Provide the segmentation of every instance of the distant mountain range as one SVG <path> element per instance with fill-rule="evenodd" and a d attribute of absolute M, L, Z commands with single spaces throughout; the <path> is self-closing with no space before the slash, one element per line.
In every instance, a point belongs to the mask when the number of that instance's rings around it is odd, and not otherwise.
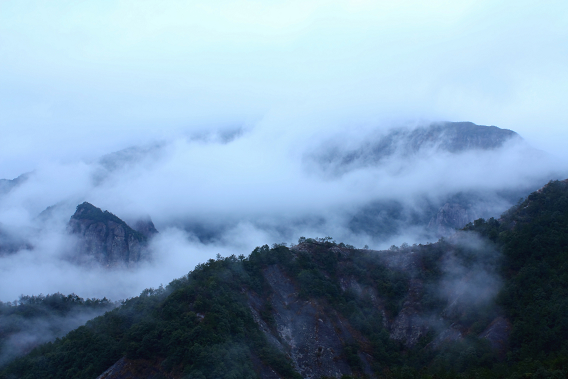
<path fill-rule="evenodd" d="M 372 133 L 357 144 L 345 143 L 341 140 L 325 142 L 305 155 L 305 164 L 314 164 L 321 174 L 338 177 L 365 167 L 380 167 L 394 160 L 410 167 L 435 154 L 447 154 L 444 159 L 451 160 L 452 156 L 472 152 L 485 153 L 503 148 L 510 143 L 523 144 L 527 154 L 542 154 L 524 143 L 519 135 L 513 131 L 492 126 L 477 125 L 470 122 L 442 122 L 414 128 L 398 128 Z M 341 227 L 356 235 L 365 234 L 377 243 L 389 240 L 411 229 L 420 235 L 417 240 L 432 240 L 453 234 L 455 230 L 480 217 L 490 217 L 504 211 L 534 190 L 542 183 L 552 179 L 544 172 L 543 177 L 531 183 L 513 188 L 499 188 L 488 190 L 463 190 L 447 193 L 443 196 L 433 197 L 426 193 L 418 193 L 411 203 L 379 196 L 360 205 L 343 216 Z M 137 245 L 144 239 L 136 237 L 136 232 L 144 229 L 145 225 L 121 226 L 116 230 L 109 223 L 89 225 L 73 216 L 73 233 L 85 237 L 80 249 L 100 263 L 112 265 L 119 261 L 124 262 L 136 261 L 139 254 Z M 126 170 L 144 162 L 148 163 L 157 157 L 163 156 L 166 145 L 162 143 L 143 147 L 133 147 L 106 155 L 98 160 L 93 179 L 94 185 L 101 185 L 108 176 L 118 170 Z M 231 226 L 226 224 L 242 221 L 219 218 L 205 222 L 193 219 L 189 213 L 186 218 L 175 222 L 205 242 L 219 238 L 219 234 Z M 23 237 L 13 233 L 9 227 L 0 225 L 0 254 L 12 253 L 22 248 L 32 249 L 32 244 Z M 32 174 L 25 174 L 15 179 L 0 181 L 0 197 L 24 184 Z M 111 239 L 119 238 L 115 233 L 125 233 L 125 247 L 112 247 Z M 310 225 L 311 220 L 290 221 Z M 280 230 L 286 231 L 287 226 L 282 224 Z M 311 215 L 319 222 L 320 215 Z M 101 241 L 106 238 L 111 238 L 106 242 Z M 101 228 L 95 233 L 95 227 Z M 253 223 L 257 220 L 246 220 Z M 101 234 L 94 239 L 96 233 Z"/>

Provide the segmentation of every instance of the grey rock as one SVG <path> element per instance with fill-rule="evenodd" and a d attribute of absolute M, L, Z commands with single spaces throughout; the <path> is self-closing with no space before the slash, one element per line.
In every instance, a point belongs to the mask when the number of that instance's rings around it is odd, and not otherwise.
<path fill-rule="evenodd" d="M 79 238 L 75 258 L 82 262 L 91 259 L 105 266 L 130 265 L 141 260 L 146 253 L 147 237 L 141 233 L 134 230 L 123 221 L 108 211 L 104 211 L 86 202 L 77 207 L 75 214 L 71 218 L 68 225 L 69 232 Z"/>
<path fill-rule="evenodd" d="M 415 345 L 422 336 L 424 336 L 430 327 L 430 323 L 420 309 L 420 303 L 423 290 L 422 281 L 415 279 L 411 280 L 408 293 L 401 310 L 391 325 L 390 338 L 403 342 L 406 346 L 411 347 Z"/>
<path fill-rule="evenodd" d="M 277 327 L 278 339 L 286 345 L 296 370 L 305 378 L 338 377 L 352 374 L 350 367 L 342 357 L 344 343 L 355 340 L 344 323 L 337 314 L 324 312 L 320 304 L 313 301 L 304 301 L 299 299 L 297 291 L 293 284 L 277 266 L 270 266 L 264 270 L 264 275 L 275 294 L 271 300 Z"/>
<path fill-rule="evenodd" d="M 487 328 L 487 329 L 480 334 L 480 337 L 488 340 L 493 348 L 500 353 L 504 353 L 506 350 L 506 345 L 508 341 L 512 326 L 510 322 L 505 318 L 500 316 L 493 320 L 491 324 Z"/>
<path fill-rule="evenodd" d="M 445 237 L 455 233 L 456 229 L 461 229 L 470 222 L 474 221 L 478 216 L 475 211 L 466 208 L 459 204 L 453 203 L 445 203 L 439 210 L 436 216 L 432 217 L 427 227 L 440 237 Z"/>
<path fill-rule="evenodd" d="M 133 225 L 133 229 L 137 231 L 143 235 L 148 239 L 159 233 L 157 229 L 155 227 L 151 219 L 149 218 L 148 218 L 136 221 Z"/>
<path fill-rule="evenodd" d="M 97 379 L 155 379 L 174 378 L 162 370 L 157 365 L 141 360 L 131 360 L 124 357 L 119 360 L 102 374 L 97 377 Z"/>

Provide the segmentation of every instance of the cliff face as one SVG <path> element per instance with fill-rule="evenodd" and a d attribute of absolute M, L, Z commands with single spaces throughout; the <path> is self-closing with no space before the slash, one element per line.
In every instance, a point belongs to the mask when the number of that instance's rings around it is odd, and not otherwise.
<path fill-rule="evenodd" d="M 276 338 L 271 338 L 272 341 L 280 341 L 277 346 L 284 351 L 289 354 L 294 364 L 294 368 L 305 378 L 336 377 L 352 374 L 352 370 L 343 355 L 344 345 L 357 341 L 349 324 L 339 316 L 337 312 L 326 310 L 323 304 L 313 300 L 301 300 L 293 283 L 276 264 L 263 269 L 263 274 L 273 292 L 273 297 L 269 300 L 274 312 L 274 317 L 276 328 Z"/>
<path fill-rule="evenodd" d="M 145 255 L 148 238 L 157 232 L 150 220 L 141 224 L 144 233 L 134 230 L 123 221 L 108 211 L 104 211 L 86 202 L 77 207 L 75 214 L 71 218 L 68 225 L 69 231 L 78 237 L 77 253 L 76 258 L 80 261 L 85 261 L 91 259 L 105 266 L 128 265 L 139 261 Z"/>
<path fill-rule="evenodd" d="M 465 208 L 463 205 L 455 203 L 446 203 L 441 207 L 436 215 L 432 217 L 428 225 L 429 229 L 434 232 L 436 236 L 443 237 L 449 236 L 455 233 L 456 229 L 461 229 L 470 222 L 474 221 L 478 216 L 474 210 Z"/>

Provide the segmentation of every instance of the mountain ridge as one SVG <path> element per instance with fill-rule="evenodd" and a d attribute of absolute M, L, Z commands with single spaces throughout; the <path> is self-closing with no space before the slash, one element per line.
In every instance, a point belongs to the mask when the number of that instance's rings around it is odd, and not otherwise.
<path fill-rule="evenodd" d="M 385 251 L 359 249 L 324 238 L 302 238 L 297 245 L 288 247 L 284 244 L 258 247 L 248 256 L 217 257 L 199 265 L 187 275 L 173 281 L 165 288 L 145 290 L 140 296 L 125 301 L 122 306 L 72 332 L 61 341 L 46 345 L 7 366 L 3 372 L 30 372 L 49 351 L 49 366 L 61 377 L 71 366 L 55 362 L 72 354 L 77 377 L 121 379 L 138 372 L 151 373 L 146 377 L 260 377 L 264 378 L 377 377 L 460 377 L 517 378 L 518 373 L 543 373 L 549 375 L 568 372 L 568 357 L 564 358 L 562 347 L 568 345 L 560 336 L 567 335 L 563 286 L 550 287 L 551 282 L 568 283 L 568 277 L 561 275 L 568 262 L 562 248 L 568 241 L 568 181 L 550 183 L 504 214 L 501 219 L 477 220 L 452 237 L 433 244 L 393 247 Z M 551 274 L 541 285 L 529 276 L 543 269 Z M 542 325 L 542 314 L 549 314 L 549 326 Z M 527 366 L 526 357 L 543 356 Z M 540 228 L 552 219 L 557 221 L 547 230 Z M 536 259 L 544 259 L 555 266 L 544 266 Z M 558 231 L 566 231 L 559 241 L 555 236 Z M 531 347 L 521 342 L 530 337 Z M 541 249 L 548 249 L 548 255 L 542 255 Z"/>

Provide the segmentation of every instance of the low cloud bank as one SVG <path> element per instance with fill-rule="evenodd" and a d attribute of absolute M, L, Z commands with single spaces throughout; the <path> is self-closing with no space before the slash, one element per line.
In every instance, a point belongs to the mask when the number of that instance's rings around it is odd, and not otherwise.
<path fill-rule="evenodd" d="M 198 263 L 217 255 L 248 254 L 256 246 L 281 242 L 294 243 L 300 236 L 313 237 L 331 236 L 335 239 L 358 247 L 385 248 L 393 244 L 424 242 L 435 239 L 427 227 L 428 221 L 442 204 L 457 196 L 471 200 L 471 210 L 480 217 L 497 216 L 511 205 L 511 199 L 537 189 L 551 179 L 563 178 L 562 163 L 530 147 L 521 139 L 513 139 L 496 149 L 450 152 L 427 146 L 410 156 L 397 150 L 378 162 L 345 165 L 338 170 L 337 160 L 328 160 L 338 174 L 331 175 L 315 157 L 333 157 L 352 151 L 363 151 L 363 144 L 388 134 L 390 126 L 360 127 L 354 132 L 338 125 L 327 128 L 316 123 L 310 127 L 289 127 L 285 120 L 265 119 L 253 127 L 228 129 L 198 134 L 186 134 L 117 152 L 92 161 L 47 162 L 31 173 L 28 179 L 0 197 L 0 228 L 30 243 L 19 251 L 0 255 L 0 300 L 10 301 L 22 294 L 73 292 L 88 297 L 109 297 L 115 300 L 136 295 L 144 288 L 158 286 L 187 273 Z M 76 205 L 87 201 L 129 222 L 151 216 L 160 234 L 151 241 L 153 261 L 141 263 L 136 269 L 108 269 L 76 266 L 65 260 L 73 245 L 65 227 Z M 39 215 L 48 207 L 58 205 Z"/>

